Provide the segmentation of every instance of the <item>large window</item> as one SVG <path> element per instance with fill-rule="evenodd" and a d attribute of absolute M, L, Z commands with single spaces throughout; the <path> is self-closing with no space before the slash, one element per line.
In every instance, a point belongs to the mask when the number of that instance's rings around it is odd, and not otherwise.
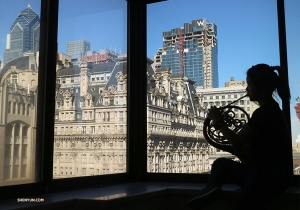
<path fill-rule="evenodd" d="M 0 3 L 1 12 L 0 17 L 1 32 L 0 33 L 0 86 L 1 84 L 0 101 L 0 134 L 0 165 L 1 169 L 0 176 L 0 186 L 4 186 L 29 183 L 33 183 L 37 181 L 36 172 L 36 161 L 35 157 L 36 149 L 36 130 L 37 92 L 38 71 L 39 67 L 38 62 L 39 58 L 40 4 L 40 0 L 34 0 L 29 3 L 23 0 L 21 1 L 9 1 Z"/>
<path fill-rule="evenodd" d="M 53 173 L 53 179 L 95 175 L 93 171 L 99 171 L 98 175 L 115 173 L 121 171 L 126 172 L 126 158 L 119 160 L 119 156 L 126 157 L 126 147 L 119 148 L 120 142 L 126 146 L 126 115 L 122 115 L 127 111 L 126 99 L 127 95 L 127 40 L 126 36 L 127 30 L 127 16 L 126 1 L 121 0 L 107 1 L 81 1 L 61 0 L 59 6 L 58 37 L 57 86 L 55 117 L 55 124 L 56 132 L 54 138 L 54 156 L 58 160 L 53 164 L 53 168 L 81 168 L 81 173 Z M 58 158 L 66 155 L 72 158 L 68 160 Z M 66 144 L 72 147 L 62 147 Z"/>
<path fill-rule="evenodd" d="M 155 173 L 209 173 L 214 160 L 219 157 L 224 157 L 237 160 L 236 157 L 227 152 L 218 150 L 207 143 L 203 136 L 203 126 L 206 110 L 211 106 L 219 103 L 216 97 L 232 99 L 234 95 L 242 96 L 246 94 L 246 72 L 248 68 L 259 63 L 266 63 L 270 65 L 280 65 L 278 41 L 277 5 L 275 0 L 267 1 L 240 1 L 236 0 L 230 1 L 215 0 L 211 1 L 187 0 L 171 0 L 148 5 L 147 16 L 147 56 L 154 60 L 149 65 L 153 68 L 148 71 L 148 91 L 147 114 L 148 118 L 147 171 Z M 251 102 L 246 111 L 251 115 L 258 106 Z M 249 99 L 247 98 L 240 102 L 239 106 L 245 109 L 244 104 L 249 104 Z M 246 116 L 236 109 L 236 116 L 242 119 Z M 225 101 L 220 102 L 223 106 Z"/>
<path fill-rule="evenodd" d="M 79 1 L 63 0 L 31 0 L 0 1 L 0 168 L 0 186 L 2 198 L 15 196 L 24 197 L 24 192 L 35 195 L 59 191 L 68 187 L 77 187 L 92 183 L 111 183 L 129 180 L 144 181 L 164 177 L 172 178 L 182 177 L 186 180 L 201 179 L 208 175 L 189 175 L 209 173 L 212 162 L 219 156 L 236 159 L 233 155 L 210 146 L 203 137 L 202 129 L 206 111 L 211 105 L 224 105 L 245 94 L 245 72 L 252 65 L 263 62 L 272 65 L 279 65 L 277 17 L 276 0 L 265 1 L 211 0 L 171 0 L 145 5 L 139 1 L 129 0 Z M 294 173 L 299 175 L 299 121 L 294 107 L 299 101 L 299 62 L 299 28 L 296 23 L 299 3 L 294 0 L 286 2 L 287 37 L 290 83 L 292 96 L 291 103 L 291 113 L 294 162 Z M 250 114 L 258 107 L 244 98 L 244 105 L 237 103 Z M 129 44 L 127 64 L 127 32 Z M 144 22 L 147 9 L 147 30 Z M 236 116 L 241 118 L 243 113 L 237 111 Z M 153 173 L 183 173 L 175 175 Z M 145 40 L 147 40 L 147 57 L 145 50 Z M 93 177 L 91 176 L 114 174 L 116 175 Z M 144 68 L 147 60 L 147 75 Z M 56 19 L 59 6 L 59 20 Z M 65 180 L 59 178 L 75 178 Z"/>

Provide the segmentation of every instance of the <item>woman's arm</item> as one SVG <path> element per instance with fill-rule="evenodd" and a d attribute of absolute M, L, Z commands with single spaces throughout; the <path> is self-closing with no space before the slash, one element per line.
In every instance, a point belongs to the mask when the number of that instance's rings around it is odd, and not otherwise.
<path fill-rule="evenodd" d="M 254 138 L 256 134 L 256 130 L 250 126 L 249 125 L 245 125 L 237 134 L 231 130 L 227 127 L 226 123 L 222 123 L 224 124 L 220 127 L 220 130 L 225 137 L 231 144 L 237 148 L 247 143 L 252 139 Z"/>

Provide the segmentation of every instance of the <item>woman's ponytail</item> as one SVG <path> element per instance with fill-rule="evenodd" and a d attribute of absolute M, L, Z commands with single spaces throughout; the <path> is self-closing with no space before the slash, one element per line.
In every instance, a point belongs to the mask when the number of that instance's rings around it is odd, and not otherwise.
<path fill-rule="evenodd" d="M 287 71 L 279 66 L 272 66 L 270 67 L 274 70 L 277 70 L 278 74 L 278 78 L 276 84 L 277 82 L 276 89 L 277 87 L 277 92 L 279 96 L 282 100 L 286 100 L 290 101 L 290 97 L 291 99 L 289 84 L 288 85 Z"/>

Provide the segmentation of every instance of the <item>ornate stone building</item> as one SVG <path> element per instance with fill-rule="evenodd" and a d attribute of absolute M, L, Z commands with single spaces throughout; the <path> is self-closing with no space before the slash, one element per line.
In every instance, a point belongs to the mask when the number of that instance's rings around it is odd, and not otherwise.
<path fill-rule="evenodd" d="M 208 162 L 209 152 L 210 148 L 203 136 L 202 130 L 204 119 L 204 109 L 198 96 L 194 87 L 194 82 L 180 75 L 175 75 L 171 76 L 171 68 L 164 68 L 156 69 L 155 74 L 149 66 L 148 71 L 148 91 L 147 95 L 148 129 L 148 140 L 147 144 L 148 164 L 148 172 L 171 173 L 202 173 L 209 172 L 210 166 Z"/>
<path fill-rule="evenodd" d="M 0 178 L 0 186 L 31 183 L 35 181 L 35 164 L 36 132 L 36 116 L 37 94 L 37 89 L 38 75 L 37 71 L 38 67 L 38 56 L 29 53 L 27 56 L 17 58 L 6 63 L 0 73 L 0 146 L 0 165 L 1 169 Z"/>
<path fill-rule="evenodd" d="M 111 63 L 99 64 L 92 65 L 82 62 L 77 66 L 60 69 L 57 73 L 57 81 L 59 82 L 56 101 L 54 163 L 54 178 L 60 178 L 126 172 L 126 107 L 127 89 L 126 85 L 127 79 L 127 62 L 124 58 Z M 157 69 L 155 73 L 151 67 L 152 62 L 150 60 L 147 69 L 148 84 L 147 101 L 148 125 L 147 153 L 148 157 L 148 172 L 193 173 L 204 173 L 210 170 L 208 160 L 210 147 L 203 138 L 202 129 L 204 117 L 204 110 L 200 105 L 200 101 L 193 86 L 194 82 L 179 75 L 171 76 L 171 69 Z"/>
<path fill-rule="evenodd" d="M 55 124 L 54 166 L 54 178 L 96 175 L 102 174 L 121 173 L 126 171 L 126 99 L 127 95 L 126 86 L 127 79 L 126 74 L 126 61 L 121 60 L 113 63 L 90 65 L 84 62 L 80 62 L 78 66 L 73 66 L 61 69 L 57 73 L 57 80 L 60 81 L 60 87 L 57 91 L 56 105 Z"/>

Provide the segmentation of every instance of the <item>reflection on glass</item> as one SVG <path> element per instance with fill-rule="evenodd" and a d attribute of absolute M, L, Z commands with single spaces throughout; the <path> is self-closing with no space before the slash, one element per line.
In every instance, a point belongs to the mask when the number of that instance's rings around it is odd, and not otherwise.
<path fill-rule="evenodd" d="M 38 69 L 40 22 L 39 13 L 40 5 L 40 1 L 31 1 L 31 5 L 26 1 L 11 1 L 1 5 L 1 11 L 0 22 L 1 26 L 0 41 L 0 83 L 1 87 L 0 96 L 0 117 L 0 143 L 1 141 L 0 150 L 0 166 L 2 169 L 0 173 L 0 186 L 4 186 L 29 183 L 35 182 L 35 168 L 36 126 L 36 115 L 38 75 Z"/>
<path fill-rule="evenodd" d="M 126 103 L 127 93 L 127 74 L 126 67 L 127 63 L 126 54 L 121 54 L 126 52 L 126 1 L 118 0 L 101 2 L 97 1 L 90 2 L 80 1 L 75 4 L 69 0 L 60 1 L 59 10 L 58 55 L 56 72 L 57 76 L 55 116 L 55 126 L 53 178 L 65 178 L 120 173 L 126 172 L 126 117 L 127 107 Z M 86 5 L 83 9 L 80 5 Z"/>
<path fill-rule="evenodd" d="M 148 42 L 147 55 L 154 61 L 149 60 L 148 77 L 147 103 L 148 118 L 147 171 L 157 173 L 209 173 L 213 162 L 220 157 L 238 160 L 234 155 L 216 148 L 208 144 L 203 135 L 203 124 L 207 110 L 212 106 L 223 106 L 230 103 L 246 94 L 246 70 L 253 65 L 264 62 L 273 65 L 279 65 L 278 38 L 276 1 L 261 2 L 257 0 L 244 2 L 215 0 L 209 2 L 193 0 L 186 1 L 180 0 L 174 0 L 147 5 L 147 38 Z M 251 115 L 259 106 L 246 98 L 234 104 Z M 245 114 L 238 109 L 234 109 L 236 118 L 242 120 L 246 118 Z M 201 12 L 198 8 L 205 8 Z M 267 14 L 264 8 L 268 8 Z M 180 14 L 175 17 L 174 14 Z"/>
<path fill-rule="evenodd" d="M 287 42 L 288 68 L 289 66 L 289 80 L 291 95 L 291 100 L 290 107 L 292 134 L 293 158 L 293 167 L 295 175 L 300 175 L 300 85 L 299 81 L 300 75 L 299 69 L 300 65 L 299 55 L 300 56 L 299 40 L 300 32 L 300 28 L 296 20 L 300 18 L 299 14 L 296 10 L 300 5 L 300 1 L 285 1 L 286 28 Z"/>

